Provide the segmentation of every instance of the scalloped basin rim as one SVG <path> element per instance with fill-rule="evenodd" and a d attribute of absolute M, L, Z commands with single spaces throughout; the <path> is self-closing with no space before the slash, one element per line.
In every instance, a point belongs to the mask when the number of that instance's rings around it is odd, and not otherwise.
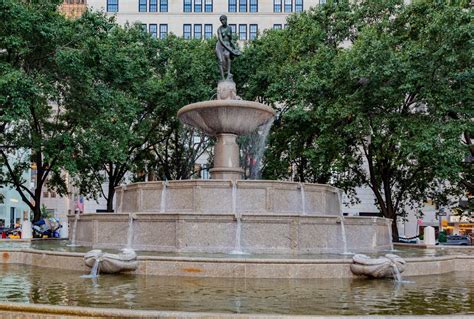
<path fill-rule="evenodd" d="M 263 111 L 270 113 L 274 116 L 276 113 L 272 108 L 266 105 L 257 102 L 242 100 L 211 100 L 209 101 L 205 101 L 189 104 L 181 108 L 177 113 L 178 117 L 185 113 L 190 111 L 194 111 L 205 108 L 231 107 L 236 107 L 251 108 Z"/>
<path fill-rule="evenodd" d="M 268 122 L 275 115 L 275 111 L 270 107 L 260 103 L 256 102 L 241 100 L 212 100 L 210 101 L 204 101 L 187 105 L 182 108 L 178 111 L 178 116 L 181 122 L 191 126 L 197 128 L 207 134 L 213 136 L 225 133 L 239 135 L 247 135 L 252 133 L 260 126 Z"/>

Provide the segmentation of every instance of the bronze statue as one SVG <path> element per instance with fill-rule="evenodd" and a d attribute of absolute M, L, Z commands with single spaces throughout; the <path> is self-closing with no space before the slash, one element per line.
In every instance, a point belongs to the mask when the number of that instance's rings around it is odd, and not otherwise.
<path fill-rule="evenodd" d="M 227 72 L 227 79 L 232 80 L 231 67 L 231 61 L 234 56 L 238 56 L 241 54 L 238 48 L 232 41 L 232 31 L 230 27 L 227 23 L 227 18 L 224 14 L 220 17 L 221 25 L 217 31 L 218 41 L 216 45 L 216 54 L 218 58 L 219 66 L 221 74 L 223 80 L 225 80 L 225 72 Z"/>

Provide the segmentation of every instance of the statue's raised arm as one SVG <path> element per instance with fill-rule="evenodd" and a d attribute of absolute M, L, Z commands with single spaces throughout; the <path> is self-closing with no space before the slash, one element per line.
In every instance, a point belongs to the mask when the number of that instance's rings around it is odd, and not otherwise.
<path fill-rule="evenodd" d="M 219 66 L 222 78 L 226 80 L 225 73 L 227 73 L 227 79 L 232 79 L 231 68 L 231 61 L 234 56 L 238 56 L 241 54 L 238 48 L 232 41 L 232 29 L 228 26 L 227 21 L 227 17 L 223 14 L 220 18 L 221 24 L 217 31 L 218 41 L 216 45 L 216 54 L 218 58 Z"/>

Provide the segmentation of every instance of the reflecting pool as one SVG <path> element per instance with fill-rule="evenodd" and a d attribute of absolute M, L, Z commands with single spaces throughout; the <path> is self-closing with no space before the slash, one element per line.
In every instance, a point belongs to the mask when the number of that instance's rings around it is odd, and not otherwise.
<path fill-rule="evenodd" d="M 397 284 L 390 280 L 342 279 L 315 279 L 311 280 L 277 279 L 252 279 L 169 277 L 130 275 L 102 275 L 97 280 L 80 278 L 81 273 L 55 269 L 47 269 L 22 265 L 0 264 L 0 301 L 58 305 L 123 308 L 130 309 L 204 312 L 285 314 L 342 315 L 394 314 L 474 314 L 474 272 L 455 272 L 438 276 L 410 277 L 410 283 Z"/>

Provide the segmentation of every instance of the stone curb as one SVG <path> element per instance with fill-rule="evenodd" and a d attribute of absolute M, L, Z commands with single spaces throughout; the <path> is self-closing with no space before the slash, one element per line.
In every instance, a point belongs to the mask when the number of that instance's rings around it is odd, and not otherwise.
<path fill-rule="evenodd" d="M 407 319 L 424 318 L 446 318 L 446 316 L 438 315 L 433 315 L 415 316 L 411 315 L 391 316 L 380 315 L 354 316 L 338 316 L 282 315 L 260 314 L 244 314 L 197 312 L 150 311 L 146 310 L 134 310 L 106 308 L 101 309 L 88 307 L 66 306 L 57 306 L 41 304 L 1 303 L 0 303 L 0 317 L 5 318 L 28 318 L 29 316 L 37 318 L 53 318 L 57 316 L 79 317 L 98 318 L 96 317 L 107 318 L 237 318 L 241 319 L 246 318 L 267 318 L 271 319 L 284 318 L 330 318 L 334 319 L 339 318 L 353 318 L 351 319 L 364 318 L 380 319 L 385 318 L 403 318 Z M 464 315 L 449 315 L 450 318 L 456 318 L 463 319 L 474 318 L 474 314 L 466 314 Z M 6 312 L 9 316 L 2 316 Z"/>

